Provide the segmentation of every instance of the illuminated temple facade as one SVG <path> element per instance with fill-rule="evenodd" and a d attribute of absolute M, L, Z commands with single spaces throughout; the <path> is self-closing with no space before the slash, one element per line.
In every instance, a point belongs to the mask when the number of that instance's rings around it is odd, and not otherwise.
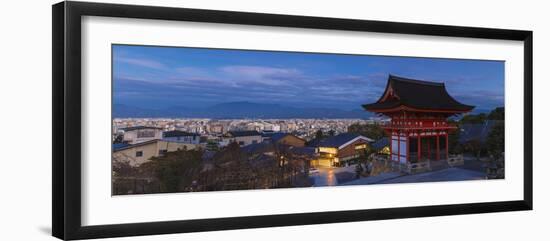
<path fill-rule="evenodd" d="M 458 128 L 447 121 L 449 117 L 471 111 L 475 107 L 458 102 L 446 90 L 444 83 L 432 82 L 404 78 L 390 75 L 384 92 L 377 102 L 363 105 L 364 109 L 391 118 L 391 122 L 383 127 L 390 139 L 390 160 L 404 164 L 413 163 L 429 160 L 440 160 L 448 158 L 448 134 Z"/>

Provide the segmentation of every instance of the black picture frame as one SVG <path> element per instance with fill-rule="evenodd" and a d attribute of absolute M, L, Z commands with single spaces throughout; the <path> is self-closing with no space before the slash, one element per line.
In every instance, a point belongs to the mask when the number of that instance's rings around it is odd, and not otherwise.
<path fill-rule="evenodd" d="M 298 225 L 404 218 L 481 213 L 526 210 L 532 210 L 533 199 L 532 178 L 532 87 L 532 58 L 533 52 L 532 31 L 496 29 L 375 21 L 254 13 L 127 5 L 81 2 L 62 2 L 52 6 L 53 42 L 52 46 L 53 112 L 53 157 L 52 234 L 62 240 L 176 233 Z M 136 219 L 136 223 L 92 226 L 82 226 L 81 221 L 81 83 L 81 20 L 82 16 L 95 16 L 183 21 L 305 28 L 318 29 L 359 31 L 436 36 L 444 36 L 523 41 L 524 45 L 524 188 L 523 199 L 497 202 L 471 203 L 414 207 L 374 209 L 258 216 L 155 222 L 141 222 Z"/>

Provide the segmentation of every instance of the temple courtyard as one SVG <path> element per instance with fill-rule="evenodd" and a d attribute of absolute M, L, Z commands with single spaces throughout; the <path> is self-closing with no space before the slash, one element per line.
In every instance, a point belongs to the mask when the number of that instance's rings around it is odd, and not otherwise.
<path fill-rule="evenodd" d="M 376 184 L 405 183 L 430 182 L 449 181 L 482 180 L 486 179 L 486 174 L 484 170 L 483 162 L 476 160 L 472 157 L 465 158 L 465 164 L 458 167 L 453 167 L 441 168 L 426 172 L 414 174 L 408 174 L 400 172 L 387 172 L 372 176 L 366 177 L 356 178 L 355 169 L 355 165 L 344 167 L 320 168 L 318 172 L 310 175 L 314 187 L 323 186 L 361 185 Z"/>

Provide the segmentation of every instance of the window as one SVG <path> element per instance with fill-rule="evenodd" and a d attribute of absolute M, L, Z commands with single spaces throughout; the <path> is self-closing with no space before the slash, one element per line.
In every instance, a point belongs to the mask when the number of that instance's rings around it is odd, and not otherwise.
<path fill-rule="evenodd" d="M 137 137 L 140 138 L 150 138 L 155 137 L 155 131 L 153 130 L 140 130 L 139 132 L 138 130 Z"/>
<path fill-rule="evenodd" d="M 135 153 L 136 157 L 142 157 L 143 155 L 143 151 L 136 151 L 136 155 Z"/>
<path fill-rule="evenodd" d="M 367 145 L 365 144 L 359 144 L 355 145 L 355 148 L 356 150 L 365 149 L 367 148 Z"/>
<path fill-rule="evenodd" d="M 245 144 L 244 141 L 239 141 L 238 144 L 242 146 L 243 145 Z"/>

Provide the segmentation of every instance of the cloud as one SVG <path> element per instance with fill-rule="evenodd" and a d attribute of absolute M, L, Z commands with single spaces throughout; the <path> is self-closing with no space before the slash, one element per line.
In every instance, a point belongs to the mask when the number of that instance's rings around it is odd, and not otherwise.
<path fill-rule="evenodd" d="M 190 77 L 194 77 L 196 78 L 210 76 L 209 72 L 205 69 L 204 68 L 200 68 L 194 67 L 185 66 L 183 67 L 179 67 L 175 68 L 175 72 L 183 77 L 185 76 Z"/>
<path fill-rule="evenodd" d="M 116 57 L 114 60 L 117 62 L 124 63 L 137 66 L 149 68 L 154 69 L 158 69 L 162 70 L 167 68 L 163 63 L 156 61 L 148 59 L 133 58 L 127 57 Z"/>
<path fill-rule="evenodd" d="M 280 68 L 260 66 L 225 66 L 219 69 L 228 77 L 235 80 L 244 81 L 248 83 L 256 83 L 273 86 L 288 85 L 293 81 L 299 79 L 305 79 L 301 71 L 296 69 L 288 68 Z"/>
<path fill-rule="evenodd" d="M 385 89 L 386 85 L 387 85 L 388 73 L 378 72 L 374 73 L 368 74 L 366 78 L 368 79 L 369 83 L 370 86 L 376 88 Z"/>
<path fill-rule="evenodd" d="M 216 68 L 179 67 L 167 73 L 159 73 L 168 76 L 162 77 L 158 76 L 154 78 L 124 78 L 120 80 L 119 91 L 136 92 L 142 92 L 144 97 L 159 99 L 171 105 L 186 105 L 199 104 L 218 103 L 234 101 L 244 101 L 271 103 L 276 102 L 296 106 L 306 105 L 319 107 L 323 106 L 340 107 L 347 109 L 359 108 L 361 104 L 371 102 L 370 96 L 379 96 L 383 90 L 378 81 L 384 86 L 388 76 L 380 73 L 363 75 L 337 74 L 326 76 L 315 73 L 310 73 L 294 68 L 286 68 L 265 66 L 235 65 L 229 65 Z M 135 95 L 120 95 L 119 98 L 133 98 Z"/>
<path fill-rule="evenodd" d="M 474 91 L 462 93 L 458 93 L 457 95 L 459 98 L 474 99 L 489 101 L 497 102 L 498 101 L 504 103 L 504 93 L 499 92 L 495 91 L 483 90 L 476 90 L 478 91 Z"/>
<path fill-rule="evenodd" d="M 455 93 L 451 95 L 456 99 L 464 104 L 475 105 L 477 109 L 482 109 L 493 108 L 497 106 L 504 106 L 505 97 L 503 91 L 502 92 L 491 90 L 475 90 L 471 91 L 455 91 Z"/>

